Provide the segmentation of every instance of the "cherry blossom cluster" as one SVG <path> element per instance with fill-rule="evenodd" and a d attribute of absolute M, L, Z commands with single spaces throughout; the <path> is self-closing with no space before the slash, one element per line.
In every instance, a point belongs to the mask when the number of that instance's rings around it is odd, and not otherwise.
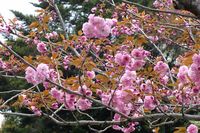
<path fill-rule="evenodd" d="M 91 38 L 104 38 L 109 36 L 110 35 L 112 26 L 116 24 L 117 20 L 115 19 L 105 19 L 101 17 L 97 16 L 93 15 L 95 14 L 90 14 L 88 18 L 89 20 L 89 21 L 83 24 L 83 29 L 82 27 L 83 33 L 84 33 L 86 37 Z"/>
<path fill-rule="evenodd" d="M 9 36 L 12 28 L 10 25 L 6 25 L 2 23 L 0 23 L 0 33 L 5 36 Z"/>
<path fill-rule="evenodd" d="M 200 84 L 199 75 L 200 71 L 199 67 L 200 63 L 200 54 L 194 54 L 192 59 L 193 61 L 193 63 L 189 66 L 184 66 L 186 65 L 180 66 L 177 76 L 179 82 L 178 87 L 178 89 L 173 91 L 172 94 L 172 95 L 176 97 L 178 103 L 187 105 L 194 104 L 199 104 L 199 95 L 198 97 L 200 90 Z"/>
<path fill-rule="evenodd" d="M 46 64 L 41 63 L 41 64 L 38 65 L 36 69 L 35 69 L 31 67 L 30 66 L 26 68 L 25 73 L 25 77 L 28 83 L 31 83 L 35 85 L 41 83 L 42 83 L 47 79 L 49 79 L 53 81 L 56 81 L 57 77 L 57 73 L 53 70 L 55 69 L 50 69 L 48 65 Z"/>
<path fill-rule="evenodd" d="M 50 92 L 52 96 L 56 99 L 59 104 L 64 104 L 66 108 L 66 109 L 71 110 L 75 110 L 77 108 L 83 111 L 91 108 L 92 104 L 93 103 L 88 100 L 89 99 L 83 98 L 79 98 L 75 95 L 71 94 L 69 94 L 61 90 L 59 90 L 56 87 L 52 88 Z M 79 87 L 78 92 L 86 96 L 87 96 L 91 97 L 92 95 L 92 91 L 84 85 L 81 87 Z"/>
<path fill-rule="evenodd" d="M 44 53 L 47 52 L 47 46 L 44 42 L 41 42 L 37 43 L 37 49 L 40 53 Z"/>
<path fill-rule="evenodd" d="M 131 55 L 127 52 L 123 51 L 118 52 L 115 56 L 115 61 L 118 65 L 123 66 L 125 67 L 125 71 L 120 80 L 120 82 L 119 86 L 116 90 L 112 90 L 109 92 L 102 92 L 101 90 L 97 90 L 97 95 L 99 95 L 101 99 L 102 103 L 107 104 L 105 105 L 110 105 L 116 109 L 117 110 L 127 115 L 134 116 L 140 116 L 139 112 L 142 110 L 143 106 L 139 106 L 130 101 L 133 99 L 133 96 L 137 96 L 141 93 L 139 92 L 143 89 L 146 92 L 150 94 L 151 90 L 151 83 L 143 83 L 144 79 L 137 77 L 137 73 L 136 71 L 142 68 L 145 64 L 145 58 L 151 54 L 147 51 L 141 48 L 137 48 L 132 50 Z M 136 102 L 143 104 L 144 104 L 144 108 L 151 110 L 155 109 L 158 103 L 156 99 L 152 96 L 146 96 L 143 98 L 139 98 Z M 127 127 L 122 127 L 118 125 L 114 125 L 113 128 L 117 130 L 120 130 L 126 133 L 129 133 L 135 130 L 135 125 L 137 125 L 138 124 L 134 122 L 130 122 Z M 121 116 L 117 114 L 114 115 L 114 120 L 121 120 Z M 138 86 L 142 88 L 138 89 Z"/>
<path fill-rule="evenodd" d="M 0 57 L 0 69 L 6 69 L 6 64 Z"/>
<path fill-rule="evenodd" d="M 59 37 L 57 32 L 54 31 L 50 33 L 46 33 L 46 34 L 45 38 L 48 39 L 52 39 L 57 40 L 58 38 Z"/>
<path fill-rule="evenodd" d="M 173 2 L 172 0 L 155 0 L 153 4 L 155 8 L 170 8 L 168 7 L 172 6 Z"/>
<path fill-rule="evenodd" d="M 168 80 L 169 80 L 168 75 L 167 75 L 170 70 L 169 71 L 169 67 L 168 64 L 167 64 L 162 61 L 158 61 L 156 65 L 154 67 L 154 71 L 158 73 L 160 81 L 162 82 L 160 83 L 167 84 Z"/>
<path fill-rule="evenodd" d="M 65 69 L 68 69 L 70 64 L 70 57 L 67 55 L 66 55 L 63 60 L 63 65 Z"/>
<path fill-rule="evenodd" d="M 118 65 L 122 66 L 126 66 L 126 69 L 132 71 L 138 70 L 139 69 L 145 65 L 145 60 L 144 62 L 145 57 L 149 56 L 151 54 L 147 51 L 142 49 L 143 48 L 139 48 L 137 49 L 133 49 L 130 55 L 129 53 L 122 51 L 123 52 L 118 52 L 115 56 L 115 61 Z"/>
<path fill-rule="evenodd" d="M 30 98 L 28 98 L 28 96 L 24 94 L 20 95 L 20 96 L 23 102 L 23 105 L 28 107 L 31 111 L 33 111 L 35 115 L 40 116 L 42 115 L 42 111 L 35 106 Z"/>
<path fill-rule="evenodd" d="M 117 25 L 112 28 L 111 33 L 113 36 L 118 36 L 124 34 L 128 35 L 132 35 L 138 32 L 139 30 L 139 22 L 136 20 L 132 20 L 131 22 L 131 26 L 121 25 L 119 26 Z"/>
<path fill-rule="evenodd" d="M 136 122 L 130 122 L 128 125 L 128 127 L 121 127 L 118 125 L 113 125 L 113 129 L 121 131 L 125 133 L 130 133 L 134 131 L 135 131 L 135 126 L 139 124 Z M 120 121 L 121 117 L 120 115 L 116 114 L 115 113 L 114 120 L 116 121 Z"/>
<path fill-rule="evenodd" d="M 200 54 L 195 54 L 192 59 L 193 61 L 193 62 L 190 67 L 188 71 L 188 74 L 189 76 L 195 84 L 195 85 L 200 86 Z M 185 73 L 183 72 L 185 71 L 182 72 L 181 70 L 181 74 Z"/>

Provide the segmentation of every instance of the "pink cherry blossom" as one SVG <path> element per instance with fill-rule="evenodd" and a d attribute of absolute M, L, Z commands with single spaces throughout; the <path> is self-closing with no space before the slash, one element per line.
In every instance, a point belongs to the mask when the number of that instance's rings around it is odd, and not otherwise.
<path fill-rule="evenodd" d="M 51 79 L 54 80 L 53 78 L 56 78 L 55 75 L 53 68 L 50 72 L 48 65 L 46 64 L 41 63 L 41 64 L 38 65 L 36 69 L 36 70 L 31 67 L 27 67 L 25 71 L 26 71 L 25 73 L 25 77 L 28 83 L 36 84 L 43 83 L 45 80 L 50 78 L 50 75 L 49 75 L 51 71 Z M 54 72 L 54 77 L 53 75 Z"/>
<path fill-rule="evenodd" d="M 101 97 L 101 100 L 103 104 L 108 105 L 109 101 L 110 103 L 111 98 L 111 94 L 102 93 L 100 97 Z"/>
<path fill-rule="evenodd" d="M 3 68 L 4 67 L 4 63 L 0 57 L 0 68 Z"/>
<path fill-rule="evenodd" d="M 54 31 L 50 33 L 47 33 L 45 37 L 47 39 L 58 39 L 58 33 Z"/>
<path fill-rule="evenodd" d="M 168 83 L 169 79 L 170 78 L 166 75 L 164 76 L 159 78 L 161 83 L 165 85 Z"/>
<path fill-rule="evenodd" d="M 25 74 L 25 78 L 29 84 L 30 83 L 37 84 L 36 75 L 36 71 L 31 67 L 27 67 L 25 71 L 26 71 Z"/>
<path fill-rule="evenodd" d="M 86 73 L 89 78 L 94 79 L 95 77 L 95 72 L 93 71 L 87 71 Z"/>
<path fill-rule="evenodd" d="M 132 57 L 136 58 L 134 59 L 139 59 L 139 60 L 143 59 L 151 54 L 150 53 L 150 52 L 147 51 L 140 48 L 136 49 L 133 49 L 131 53 Z"/>
<path fill-rule="evenodd" d="M 192 124 L 190 124 L 187 128 L 187 133 L 198 133 L 198 127 L 196 125 Z"/>
<path fill-rule="evenodd" d="M 41 63 L 41 65 L 40 63 L 36 69 L 36 80 L 39 82 L 37 83 L 42 83 L 43 82 L 47 79 L 49 78 L 49 68 L 47 64 L 45 64 Z"/>
<path fill-rule="evenodd" d="M 200 85 L 200 55 L 195 54 L 192 59 L 193 61 L 193 62 L 189 69 L 188 73 L 189 77 L 193 80 L 193 83 L 194 81 L 196 85 Z"/>
<path fill-rule="evenodd" d="M 57 108 L 58 110 L 59 105 L 58 107 L 58 103 L 53 103 L 51 106 L 51 108 L 56 110 Z"/>
<path fill-rule="evenodd" d="M 42 115 L 41 109 L 40 111 L 37 107 L 34 106 L 32 106 L 30 107 L 32 111 L 33 111 L 35 115 L 40 116 Z"/>
<path fill-rule="evenodd" d="M 47 78 L 48 78 L 53 81 L 56 81 L 58 77 L 58 76 L 57 72 L 53 69 L 49 69 L 48 73 L 46 77 Z"/>
<path fill-rule="evenodd" d="M 164 77 L 167 73 L 169 69 L 168 65 L 162 61 L 161 61 L 157 62 L 157 63 L 154 67 L 154 71 L 155 71 L 160 74 L 161 77 Z"/>
<path fill-rule="evenodd" d="M 126 69 L 130 70 L 131 71 L 135 71 L 140 69 L 145 65 L 145 61 L 143 60 L 134 59 L 132 58 L 128 65 L 127 64 Z"/>
<path fill-rule="evenodd" d="M 121 117 L 119 114 L 115 114 L 114 117 L 113 121 L 114 120 L 117 121 L 120 121 Z M 122 128 L 118 125 L 113 125 L 113 127 L 112 125 L 113 129 L 117 130 L 121 130 Z"/>
<path fill-rule="evenodd" d="M 37 44 L 37 49 L 40 53 L 44 53 L 47 52 L 47 47 L 45 43 L 41 42 Z"/>
<path fill-rule="evenodd" d="M 145 93 L 147 93 L 147 94 L 152 92 L 152 86 L 150 82 L 145 82 L 147 83 L 142 83 L 140 86 L 141 91 Z"/>
<path fill-rule="evenodd" d="M 200 87 L 198 86 L 194 86 L 192 89 L 193 94 L 198 94 L 200 91 Z"/>
<path fill-rule="evenodd" d="M 135 124 L 136 123 L 132 122 L 128 124 L 130 125 L 127 127 L 122 128 L 122 132 L 127 133 L 133 133 L 131 132 L 135 131 Z"/>
<path fill-rule="evenodd" d="M 95 26 L 100 26 L 104 25 L 105 21 L 104 18 L 97 16 L 93 15 L 95 14 L 90 14 L 88 17 L 89 21 L 88 22 Z"/>
<path fill-rule="evenodd" d="M 58 89 L 54 87 L 54 88 L 51 89 L 50 94 L 55 98 L 56 98 L 57 101 L 61 103 L 64 101 L 64 92 L 62 90 L 58 90 Z"/>
<path fill-rule="evenodd" d="M 97 16 L 93 15 L 95 14 L 90 14 L 88 18 L 89 20 L 89 21 L 83 24 L 83 28 L 82 29 L 85 36 L 89 38 L 104 38 L 108 37 L 111 32 L 111 27 L 116 24 L 116 19 L 105 19 L 101 17 Z"/>
<path fill-rule="evenodd" d="M 70 110 L 75 110 L 75 106 L 76 96 L 71 94 L 65 93 L 64 96 L 65 94 L 64 99 L 64 101 L 63 102 L 66 108 Z"/>
<path fill-rule="evenodd" d="M 95 37 L 95 29 L 91 23 L 84 23 L 83 26 L 82 30 L 83 30 L 84 35 L 89 38 Z"/>
<path fill-rule="evenodd" d="M 198 55 L 199 54 L 194 54 L 192 58 L 194 64 L 200 64 L 200 54 Z"/>
<path fill-rule="evenodd" d="M 128 64 L 131 60 L 131 58 L 129 54 L 125 53 L 117 53 L 115 56 L 115 62 L 119 65 L 123 66 Z"/>
<path fill-rule="evenodd" d="M 114 25 L 116 25 L 117 21 L 116 19 L 105 19 L 106 24 L 110 26 L 110 27 Z"/>
<path fill-rule="evenodd" d="M 137 72 L 133 71 L 126 70 L 123 76 L 122 76 L 120 81 L 122 85 L 126 86 L 130 86 L 132 83 L 133 85 L 133 83 L 136 79 L 136 73 Z"/>
<path fill-rule="evenodd" d="M 92 104 L 88 99 L 81 98 L 77 101 L 76 105 L 80 110 L 84 111 L 90 108 L 91 108 Z"/>
<path fill-rule="evenodd" d="M 70 57 L 66 55 L 63 60 L 63 64 L 65 69 L 68 69 L 70 64 Z"/>
<path fill-rule="evenodd" d="M 144 101 L 144 108 L 151 110 L 154 110 L 156 106 L 154 97 L 152 96 L 145 96 Z"/>
<path fill-rule="evenodd" d="M 92 96 L 92 92 L 89 88 L 88 89 L 86 85 L 82 85 L 84 86 L 80 86 L 78 89 L 79 92 L 84 95 L 88 96 Z"/>
<path fill-rule="evenodd" d="M 188 67 L 186 66 L 181 66 L 179 69 L 179 71 L 177 75 L 178 78 L 181 83 L 187 83 L 189 81 L 187 75 L 188 77 Z"/>

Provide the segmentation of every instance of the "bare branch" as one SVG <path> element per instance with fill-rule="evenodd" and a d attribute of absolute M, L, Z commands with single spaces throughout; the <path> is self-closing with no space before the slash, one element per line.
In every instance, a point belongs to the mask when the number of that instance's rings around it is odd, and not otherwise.
<path fill-rule="evenodd" d="M 19 116 L 32 117 L 36 117 L 38 115 L 34 114 L 28 114 L 24 113 L 12 112 L 6 112 L 0 111 L 0 114 L 5 115 L 14 115 Z"/>
<path fill-rule="evenodd" d="M 4 102 L 1 106 L 4 106 L 11 101 L 16 98 L 20 95 L 33 89 L 38 85 L 35 85 L 31 87 L 30 88 L 23 91 L 22 92 L 15 95 L 10 98 Z"/>
<path fill-rule="evenodd" d="M 193 15 L 182 14 L 174 11 L 166 10 L 152 9 L 154 8 L 147 7 L 137 3 L 128 1 L 126 0 L 121 0 L 126 3 L 131 4 L 144 9 L 145 10 L 151 11 L 154 12 L 161 13 L 172 14 L 184 17 L 195 18 L 193 19 L 197 19 L 199 18 Z"/>
<path fill-rule="evenodd" d="M 53 3 L 53 5 L 60 20 L 62 27 L 64 33 L 66 38 L 68 38 L 68 34 L 67 34 L 66 30 L 65 26 L 66 28 L 65 23 L 62 16 L 61 15 L 61 14 L 56 3 Z M 78 58 L 79 56 L 80 58 L 80 55 L 77 50 L 70 46 L 69 45 L 70 50 L 72 50 Z"/>

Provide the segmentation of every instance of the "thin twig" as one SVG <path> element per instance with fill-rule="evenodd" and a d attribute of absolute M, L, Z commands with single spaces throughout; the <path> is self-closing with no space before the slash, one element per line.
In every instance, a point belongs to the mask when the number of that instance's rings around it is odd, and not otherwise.
<path fill-rule="evenodd" d="M 149 11 L 160 13 L 172 14 L 184 17 L 195 18 L 193 19 L 197 19 L 199 18 L 193 15 L 189 15 L 176 12 L 175 11 L 165 10 L 154 9 L 149 7 L 144 6 L 138 3 L 132 2 L 126 0 L 122 0 L 122 2 L 123 2 L 134 5 L 138 7 L 142 8 Z"/>

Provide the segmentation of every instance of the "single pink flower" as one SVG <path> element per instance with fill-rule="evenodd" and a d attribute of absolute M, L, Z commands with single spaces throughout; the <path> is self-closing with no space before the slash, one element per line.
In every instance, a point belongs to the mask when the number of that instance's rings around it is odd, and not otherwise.
<path fill-rule="evenodd" d="M 193 62 L 193 63 L 198 64 L 200 64 L 200 54 L 198 55 L 199 54 L 194 54 L 192 58 Z"/>
<path fill-rule="evenodd" d="M 151 110 L 154 110 L 156 106 L 154 97 L 152 96 L 145 96 L 144 101 L 144 108 Z"/>
<path fill-rule="evenodd" d="M 131 58 L 129 54 L 125 53 L 117 53 L 115 56 L 115 62 L 119 65 L 124 66 L 128 64 L 131 60 Z"/>
<path fill-rule="evenodd" d="M 76 105 L 80 110 L 84 111 L 90 108 L 91 108 L 92 104 L 88 99 L 81 98 L 77 101 Z"/>
<path fill-rule="evenodd" d="M 165 63 L 162 61 L 161 61 L 157 62 L 157 63 L 154 67 L 154 71 L 155 71 L 160 74 L 160 77 L 164 77 L 167 73 L 169 69 L 169 66 Z"/>
<path fill-rule="evenodd" d="M 139 48 L 137 49 L 133 49 L 131 53 L 131 54 L 133 58 L 141 60 L 150 55 L 150 52 L 147 51 L 142 49 L 143 48 Z"/>
<path fill-rule="evenodd" d="M 196 125 L 192 124 L 190 124 L 187 128 L 187 133 L 198 133 L 198 127 Z"/>
<path fill-rule="evenodd" d="M 134 59 L 132 58 L 128 65 L 127 64 L 126 69 L 130 70 L 131 71 L 135 71 L 140 69 L 145 65 L 145 61 L 143 60 Z"/>
<path fill-rule="evenodd" d="M 47 48 L 45 43 L 41 42 L 37 44 L 37 49 L 40 53 L 44 53 L 47 52 Z"/>
<path fill-rule="evenodd" d="M 64 92 L 60 90 L 59 90 L 55 87 L 51 89 L 50 94 L 55 98 L 56 98 L 57 101 L 61 103 L 64 101 Z"/>
<path fill-rule="evenodd" d="M 188 83 L 189 81 L 188 76 L 187 78 L 188 74 L 188 67 L 186 66 L 181 66 L 179 69 L 179 71 L 177 75 L 178 78 L 181 83 Z"/>
<path fill-rule="evenodd" d="M 37 73 L 36 71 L 36 80 L 39 82 L 37 83 L 42 83 L 43 82 L 47 79 L 49 78 L 49 68 L 47 64 L 45 64 L 41 63 L 41 65 L 40 63 L 36 69 Z"/>
<path fill-rule="evenodd" d="M 86 74 L 90 79 L 94 79 L 95 77 L 95 72 L 93 71 L 87 71 Z"/>
<path fill-rule="evenodd" d="M 37 107 L 34 106 L 32 106 L 30 107 L 32 111 L 33 111 L 35 115 L 40 116 L 42 115 L 41 109 L 40 111 Z"/>
<path fill-rule="evenodd" d="M 36 77 L 36 71 L 31 67 L 27 67 L 25 71 L 25 79 L 26 79 L 28 83 L 37 84 Z"/>

